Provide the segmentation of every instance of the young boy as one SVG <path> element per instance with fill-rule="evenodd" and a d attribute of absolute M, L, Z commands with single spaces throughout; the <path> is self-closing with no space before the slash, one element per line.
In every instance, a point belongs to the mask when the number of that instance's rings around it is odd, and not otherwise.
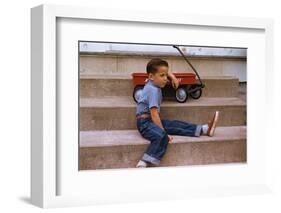
<path fill-rule="evenodd" d="M 160 105 L 162 101 L 162 93 L 161 89 L 165 86 L 169 77 L 175 90 L 179 84 L 177 78 L 169 71 L 167 62 L 158 58 L 154 58 L 148 62 L 146 69 L 148 74 L 148 80 L 143 88 L 142 93 L 137 105 L 136 115 L 137 121 L 137 128 L 142 136 L 151 142 L 144 154 L 142 158 L 138 163 L 136 167 L 147 167 L 148 163 L 156 166 L 160 164 L 160 162 L 166 151 L 168 144 L 173 139 L 171 135 L 177 135 L 197 137 L 204 135 L 213 136 L 218 118 L 220 112 L 216 111 L 212 119 L 208 124 L 200 125 L 177 120 L 160 119 Z"/>

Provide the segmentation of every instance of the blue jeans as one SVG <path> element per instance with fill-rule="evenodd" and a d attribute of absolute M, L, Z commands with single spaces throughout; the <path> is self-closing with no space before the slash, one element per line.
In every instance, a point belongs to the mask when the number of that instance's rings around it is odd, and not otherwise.
<path fill-rule="evenodd" d="M 169 141 L 168 135 L 175 135 L 188 136 L 197 137 L 201 135 L 202 125 L 194 124 L 182 121 L 176 120 L 161 119 L 162 124 L 165 130 L 164 130 L 157 125 L 149 118 L 142 118 L 137 120 L 137 128 L 141 135 L 146 139 L 150 141 L 150 144 L 144 154 L 142 158 L 143 161 L 149 162 L 155 165 L 159 165 L 162 158 L 166 152 Z"/>

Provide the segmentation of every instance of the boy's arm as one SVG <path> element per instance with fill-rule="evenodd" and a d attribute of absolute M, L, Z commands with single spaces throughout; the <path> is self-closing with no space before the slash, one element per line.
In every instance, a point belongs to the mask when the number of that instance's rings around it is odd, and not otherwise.
<path fill-rule="evenodd" d="M 151 109 L 150 107 L 150 112 L 152 120 L 154 123 L 164 130 L 164 128 L 161 121 L 157 108 L 158 107 L 152 107 Z"/>
<path fill-rule="evenodd" d="M 153 122 L 165 131 L 165 129 L 163 127 L 159 114 L 157 110 L 157 107 L 154 107 L 150 108 L 151 117 Z M 170 142 L 172 142 L 173 138 L 172 136 L 168 135 L 169 141 Z"/>
<path fill-rule="evenodd" d="M 168 77 L 171 81 L 172 83 L 172 87 L 173 85 L 174 89 L 177 89 L 179 85 L 179 81 L 178 80 L 173 73 L 169 70 L 168 69 L 168 74 L 167 72 Z"/>
<path fill-rule="evenodd" d="M 167 74 L 169 78 L 170 76 L 171 79 L 176 78 L 174 74 L 173 74 L 169 69 Z"/>

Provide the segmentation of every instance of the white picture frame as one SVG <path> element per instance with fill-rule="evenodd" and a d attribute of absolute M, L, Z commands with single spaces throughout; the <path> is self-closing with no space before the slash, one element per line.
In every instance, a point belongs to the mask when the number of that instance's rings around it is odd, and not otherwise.
<path fill-rule="evenodd" d="M 85 7 L 54 5 L 41 5 L 31 9 L 31 84 L 31 202 L 35 205 L 44 208 L 123 202 L 135 202 L 147 200 L 181 199 L 191 197 L 219 196 L 264 193 L 272 193 L 272 175 L 270 161 L 266 160 L 269 155 L 271 130 L 269 124 L 273 115 L 272 98 L 266 95 L 274 86 L 268 77 L 273 74 L 273 20 L 264 18 L 228 17 L 205 15 L 194 15 L 179 13 L 165 13 L 142 11 L 115 10 L 107 8 Z M 57 52 L 58 46 L 57 37 L 58 21 L 61 18 L 68 20 L 98 20 L 117 21 L 120 26 L 124 23 L 143 23 L 143 25 L 151 23 L 168 28 L 174 26 L 192 26 L 211 29 L 222 29 L 228 31 L 234 30 L 238 31 L 257 32 L 256 43 L 248 41 L 249 47 L 247 69 L 249 82 L 248 87 L 248 93 L 247 118 L 248 122 L 247 139 L 248 144 L 247 153 L 247 165 L 232 165 L 224 166 L 220 165 L 171 168 L 152 168 L 148 170 L 141 170 L 135 169 L 129 170 L 81 172 L 77 171 L 77 175 L 73 173 L 77 167 L 77 158 L 74 154 L 77 148 L 71 142 L 67 144 L 63 143 L 58 145 L 57 142 L 60 132 L 57 131 L 58 103 L 58 97 L 67 100 L 57 94 L 60 83 L 57 78 L 56 70 L 58 69 Z M 148 188 L 143 185 L 135 185 L 136 181 L 154 181 L 153 177 L 162 177 L 161 181 L 150 187 L 151 191 L 147 193 Z M 257 126 L 255 118 L 257 113 L 261 113 L 259 119 L 263 120 L 266 127 L 264 135 L 254 136 L 253 131 L 262 131 L 261 126 Z M 67 28 L 63 28 L 74 32 L 69 37 L 69 41 L 77 40 L 77 36 L 69 23 Z M 208 46 L 216 46 L 216 41 L 211 39 L 207 40 L 201 44 Z M 233 35 L 233 45 L 245 47 L 243 40 L 237 41 Z M 109 183 L 112 179 L 120 181 L 119 187 Z M 265 99 L 257 106 L 253 105 L 262 97 Z M 73 49 L 68 49 L 69 57 L 73 57 Z M 228 47 L 229 42 L 221 38 L 220 45 L 224 42 Z M 253 91 L 258 88 L 263 91 L 257 95 Z M 94 178 L 99 181 L 98 185 L 90 182 Z M 65 160 L 74 160 L 66 166 Z M 95 189 L 94 193 L 87 193 L 86 190 L 92 190 Z M 174 180 L 178 178 L 176 182 L 168 182 L 165 180 Z M 65 80 L 71 82 L 75 76 Z M 252 75 L 255 68 L 258 75 Z M 207 174 L 210 179 L 203 181 Z M 128 39 L 128 35 L 124 35 L 123 40 Z M 65 155 L 60 157 L 62 149 Z M 257 63 L 252 62 L 256 57 Z M 194 45 L 199 41 L 194 40 Z M 60 48 L 66 48 L 63 44 Z M 72 128 L 70 125 L 64 128 Z M 105 188 L 105 182 L 109 187 Z M 255 140 L 256 145 L 252 146 Z M 265 111 L 265 106 L 269 108 Z"/>

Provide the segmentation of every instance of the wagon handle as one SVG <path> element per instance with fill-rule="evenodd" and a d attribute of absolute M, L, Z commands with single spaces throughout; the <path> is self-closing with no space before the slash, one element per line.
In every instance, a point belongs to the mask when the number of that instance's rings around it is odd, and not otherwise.
<path fill-rule="evenodd" d="M 188 63 L 195 73 L 198 78 L 200 83 L 203 88 L 204 86 L 204 84 L 203 84 L 199 75 L 195 68 L 193 66 L 183 53 L 178 46 L 174 45 L 172 46 L 177 49 L 183 57 L 187 63 Z"/>

